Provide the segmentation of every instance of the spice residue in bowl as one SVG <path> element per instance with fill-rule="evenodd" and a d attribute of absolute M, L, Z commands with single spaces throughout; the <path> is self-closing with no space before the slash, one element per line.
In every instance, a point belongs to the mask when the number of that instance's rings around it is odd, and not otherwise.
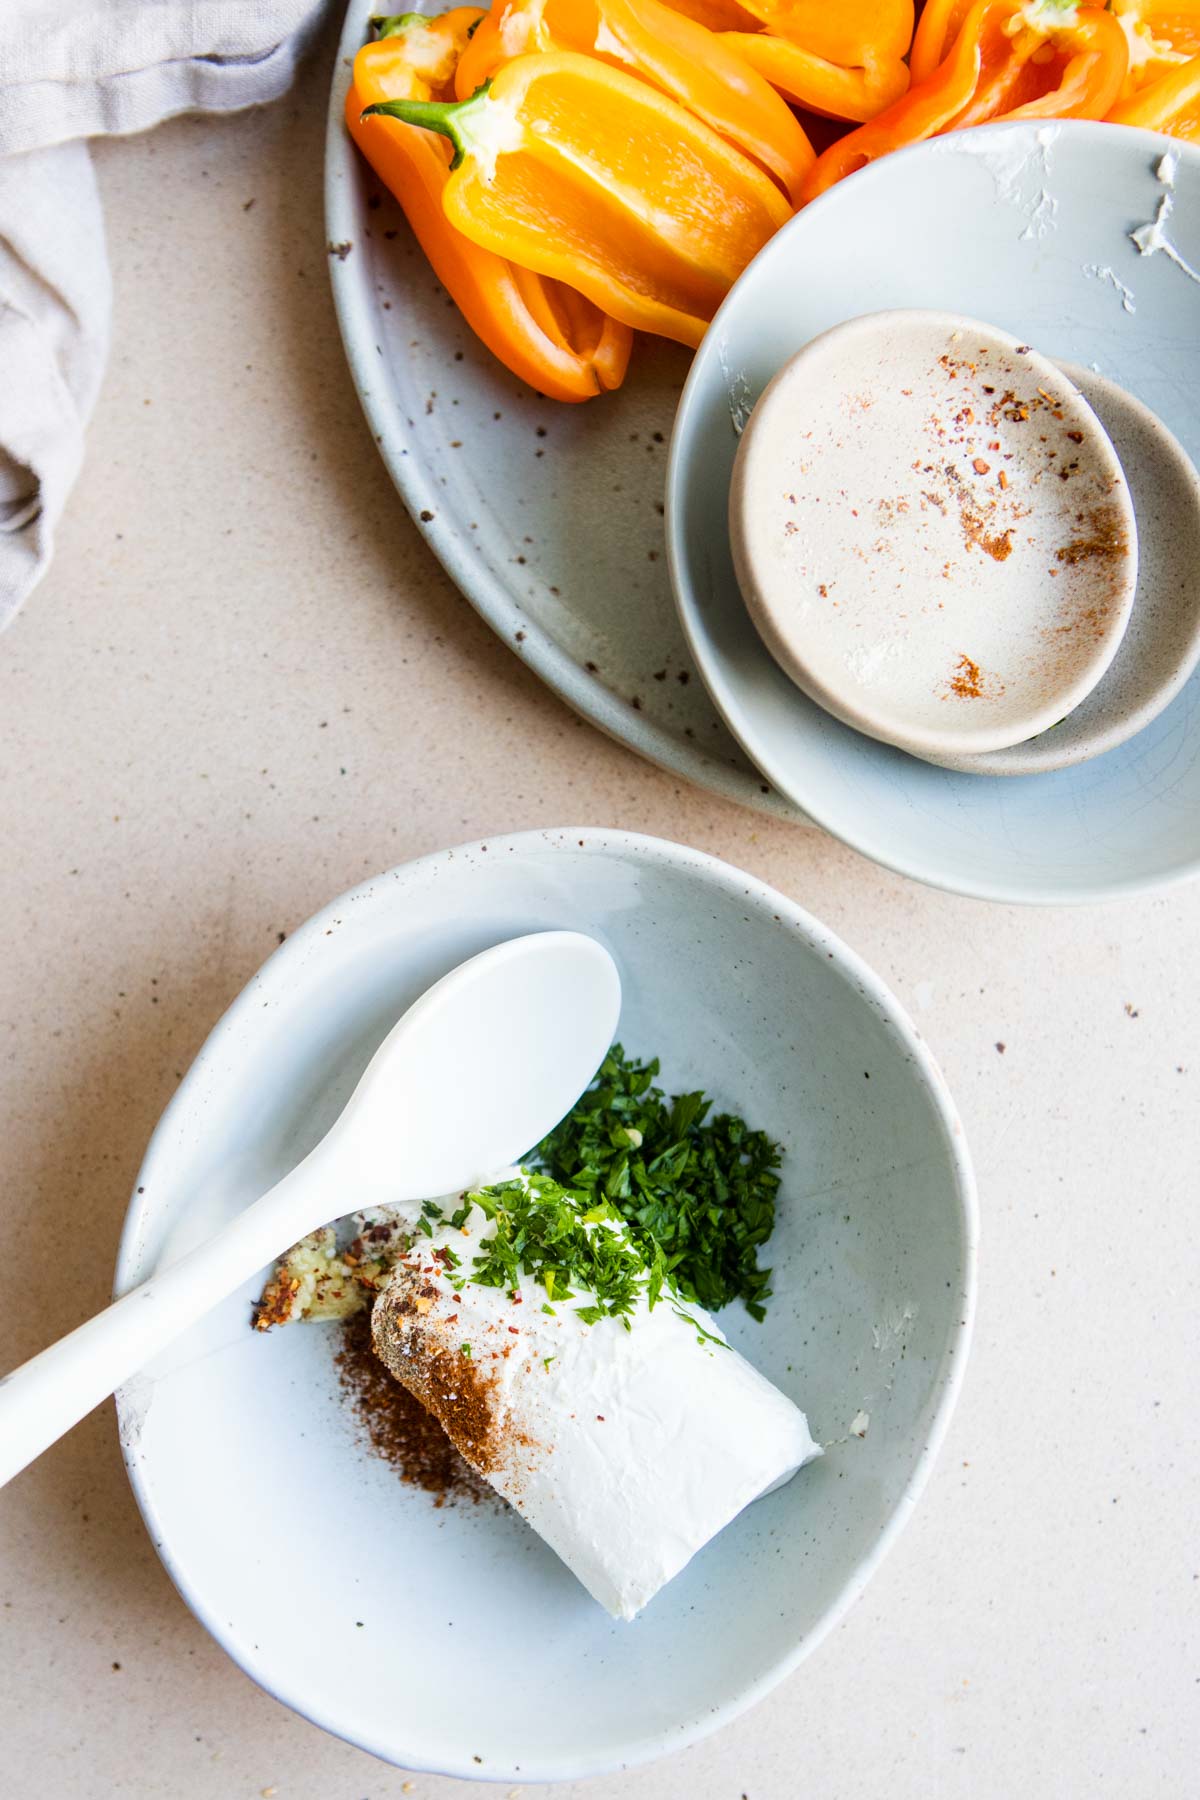
<path fill-rule="evenodd" d="M 1094 559 L 1109 563 L 1122 560 L 1129 555 L 1129 543 L 1122 516 L 1112 505 L 1094 508 L 1087 514 L 1076 514 L 1076 523 L 1086 526 L 1086 534 L 1075 538 L 1057 550 L 1055 560 L 1073 567 L 1081 562 Z"/>
<path fill-rule="evenodd" d="M 340 1388 L 373 1450 L 395 1468 L 403 1481 L 431 1495 L 437 1507 L 462 1501 L 502 1503 L 492 1488 L 461 1456 L 434 1415 L 390 1374 L 373 1349 L 369 1311 L 363 1310 L 342 1325 L 342 1345 L 335 1359 Z"/>
<path fill-rule="evenodd" d="M 978 699 L 997 698 L 1005 692 L 1005 684 L 997 677 L 984 672 L 976 661 L 964 653 L 960 655 L 952 675 L 940 691 L 943 698 Z"/>

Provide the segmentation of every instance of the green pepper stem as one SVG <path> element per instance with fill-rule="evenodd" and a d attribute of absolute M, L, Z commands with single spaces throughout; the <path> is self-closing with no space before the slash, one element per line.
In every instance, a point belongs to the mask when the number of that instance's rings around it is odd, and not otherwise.
<path fill-rule="evenodd" d="M 369 22 L 379 38 L 401 35 L 415 23 L 425 26 L 429 25 L 439 16 L 415 12 L 409 12 L 395 15 L 372 15 Z M 474 36 L 484 16 L 482 13 L 469 27 L 466 34 L 469 39 Z"/>
<path fill-rule="evenodd" d="M 380 39 L 404 34 L 414 23 L 423 26 L 428 26 L 431 20 L 428 16 L 414 12 L 391 15 L 372 15 L 370 22 Z"/>
<path fill-rule="evenodd" d="M 361 120 L 373 116 L 385 116 L 444 135 L 455 148 L 450 170 L 458 169 L 469 148 L 463 126 L 486 105 L 486 97 L 491 81 L 484 83 L 469 100 L 457 102 L 398 99 L 379 102 L 367 107 L 361 115 Z"/>

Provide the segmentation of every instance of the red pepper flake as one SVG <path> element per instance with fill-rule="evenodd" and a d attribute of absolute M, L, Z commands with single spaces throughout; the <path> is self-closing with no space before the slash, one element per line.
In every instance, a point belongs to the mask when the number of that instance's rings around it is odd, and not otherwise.
<path fill-rule="evenodd" d="M 510 1334 L 519 1335 L 519 1328 L 510 1325 L 507 1329 Z"/>
<path fill-rule="evenodd" d="M 980 475 L 984 475 L 990 472 L 990 465 L 987 461 L 980 457 L 976 457 L 973 461 L 972 465 L 975 472 Z"/>
<path fill-rule="evenodd" d="M 605 1422 L 604 1415 L 596 1415 L 597 1422 Z"/>
<path fill-rule="evenodd" d="M 1005 471 L 1001 470 L 998 477 L 999 485 L 1002 489 L 1007 489 L 1009 485 L 1008 477 Z"/>
<path fill-rule="evenodd" d="M 1080 431 L 1071 430 L 1065 434 L 1070 441 L 1079 444 L 1084 441 L 1084 434 Z"/>

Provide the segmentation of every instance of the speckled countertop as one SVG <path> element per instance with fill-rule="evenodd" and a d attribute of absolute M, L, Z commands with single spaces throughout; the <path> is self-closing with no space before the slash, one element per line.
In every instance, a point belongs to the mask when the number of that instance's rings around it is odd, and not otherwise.
<path fill-rule="evenodd" d="M 780 886 L 839 930 L 901 994 L 940 1058 L 965 1118 L 980 1175 L 984 1238 L 977 1346 L 949 1441 L 916 1518 L 846 1623 L 769 1701 L 713 1741 L 635 1776 L 546 1790 L 552 1800 L 881 1800 L 1183 1796 L 1200 1765 L 1196 1169 L 1200 1144 L 1200 908 L 1195 887 L 1099 911 L 1017 911 L 958 901 L 882 873 L 832 842 L 684 789 L 572 718 L 489 632 L 441 574 L 400 508 L 361 419 L 342 358 L 328 291 L 318 189 L 328 40 L 289 101 L 257 115 L 177 124 L 97 151 L 118 287 L 115 352 L 53 572 L 0 648 L 3 956 L 0 960 L 0 1183 L 9 1269 L 0 1322 L 0 1364 L 9 1367 L 104 1304 L 129 1188 L 154 1121 L 210 1026 L 280 937 L 325 900 L 369 872 L 457 840 L 543 823 L 615 824 L 693 842 Z M 105 1406 L 0 1497 L 0 1584 L 6 1652 L 0 1706 L 6 1791 L 74 1799 L 450 1800 L 479 1790 L 387 1769 L 289 1714 L 230 1664 L 178 1599 L 143 1533 Z"/>

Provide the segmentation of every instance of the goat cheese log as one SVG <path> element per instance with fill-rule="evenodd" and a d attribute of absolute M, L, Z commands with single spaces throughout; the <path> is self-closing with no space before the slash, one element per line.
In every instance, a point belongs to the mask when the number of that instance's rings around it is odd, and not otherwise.
<path fill-rule="evenodd" d="M 580 1292 L 547 1311 L 547 1291 L 530 1275 L 508 1290 L 462 1280 L 495 1225 L 476 1207 L 460 1227 L 441 1224 L 398 1262 L 373 1307 L 374 1347 L 392 1373 L 436 1416 L 461 1454 L 538 1532 L 600 1604 L 616 1617 L 630 1619 L 749 1503 L 783 1483 L 819 1452 L 801 1411 L 730 1347 L 704 1311 L 662 1294 L 652 1310 L 641 1296 L 626 1328 L 616 1316 L 585 1325 L 575 1310 L 592 1297 Z M 721 1341 L 698 1342 L 698 1328 Z"/>

